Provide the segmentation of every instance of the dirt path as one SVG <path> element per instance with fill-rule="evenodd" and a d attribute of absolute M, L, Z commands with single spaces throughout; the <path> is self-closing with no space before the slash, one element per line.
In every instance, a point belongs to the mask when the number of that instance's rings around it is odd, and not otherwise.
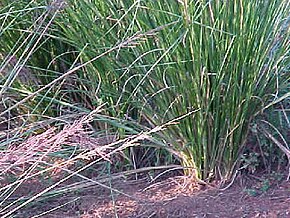
<path fill-rule="evenodd" d="M 219 217 L 223 218 L 252 217 L 277 217 L 286 218 L 290 217 L 290 183 L 284 180 L 279 182 L 274 178 L 252 178 L 248 181 L 244 180 L 240 183 L 236 182 L 232 187 L 222 191 L 212 188 L 198 187 L 190 186 L 183 178 L 171 178 L 152 184 L 145 181 L 119 181 L 110 187 L 117 189 L 120 193 L 112 192 L 108 189 L 95 186 L 81 192 L 62 196 L 49 201 L 45 201 L 18 214 L 19 217 L 30 217 L 63 204 L 67 204 L 55 211 L 40 217 L 79 217 L 83 218 L 100 217 L 150 217 L 161 218 L 165 217 L 172 218 L 180 217 L 184 218 L 189 217 Z"/>

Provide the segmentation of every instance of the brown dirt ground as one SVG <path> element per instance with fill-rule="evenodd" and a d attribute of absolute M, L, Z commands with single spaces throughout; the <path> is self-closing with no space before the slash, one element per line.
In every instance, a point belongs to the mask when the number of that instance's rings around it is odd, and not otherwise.
<path fill-rule="evenodd" d="M 150 217 L 154 218 L 177 217 L 207 217 L 211 218 L 218 217 L 226 218 L 247 217 L 279 217 L 283 218 L 290 217 L 290 183 L 284 179 L 281 180 L 274 176 L 260 177 L 250 176 L 236 179 L 236 181 L 231 187 L 224 190 L 220 190 L 211 186 L 192 186 L 185 177 L 178 177 L 168 178 L 158 182 L 150 183 L 145 180 L 129 181 L 115 181 L 110 187 L 117 189 L 120 193 L 114 192 L 96 185 L 71 194 L 67 194 L 47 200 L 41 202 L 22 211 L 19 211 L 15 217 L 32 217 L 45 211 L 55 208 L 60 205 L 65 204 L 67 205 L 40 217 L 51 218 L 57 217 L 74 218 L 78 217 L 83 218 L 102 217 Z M 30 188 L 35 186 L 28 185 Z"/>

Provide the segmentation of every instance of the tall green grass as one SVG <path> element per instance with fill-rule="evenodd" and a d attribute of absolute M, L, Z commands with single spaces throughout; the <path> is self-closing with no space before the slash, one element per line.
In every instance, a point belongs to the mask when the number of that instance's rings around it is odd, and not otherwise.
<path fill-rule="evenodd" d="M 230 178 L 247 136 L 249 125 L 254 118 L 268 103 L 280 98 L 280 88 L 289 83 L 289 69 L 284 68 L 289 64 L 289 25 L 286 21 L 289 10 L 289 1 L 233 1 L 70 1 L 65 15 L 59 22 L 62 36 L 80 50 L 85 47 L 82 59 L 89 60 L 101 52 L 127 40 L 136 40 L 131 45 L 123 46 L 87 67 L 82 76 L 96 84 L 91 92 L 98 90 L 96 96 L 115 106 L 112 115 L 119 116 L 128 115 L 132 118 L 150 125 L 158 125 L 181 115 L 197 110 L 175 126 L 163 131 L 164 148 L 169 147 L 176 150 L 184 166 L 190 169 L 187 173 L 195 173 L 197 177 L 205 179 L 210 177 L 221 178 Z"/>
<path fill-rule="evenodd" d="M 209 179 L 228 179 L 239 166 L 238 156 L 243 150 L 250 124 L 255 116 L 271 105 L 289 97 L 289 36 L 289 2 L 285 0 L 266 1 L 252 0 L 213 1 L 162 0 L 112 1 L 88 0 L 78 1 L 68 0 L 66 7 L 58 12 L 56 16 L 47 11 L 44 2 L 32 6 L 26 5 L 20 7 L 28 7 L 39 13 L 43 12 L 47 19 L 44 26 L 53 18 L 47 32 L 42 36 L 40 30 L 29 36 L 35 40 L 41 36 L 37 51 L 27 54 L 29 64 L 33 72 L 37 73 L 43 84 L 47 84 L 58 76 L 84 63 L 83 67 L 74 71 L 73 86 L 60 86 L 41 93 L 40 99 L 45 103 L 48 98 L 50 105 L 60 108 L 67 107 L 75 112 L 91 110 L 102 103 L 106 103 L 105 115 L 118 118 L 121 124 L 125 122 L 131 129 L 121 128 L 120 133 L 124 135 L 130 134 L 134 129 L 139 130 L 146 127 L 155 127 L 181 116 L 186 117 L 155 136 L 158 141 L 154 146 L 170 151 L 176 155 L 186 169 L 184 173 L 193 174 L 196 178 Z M 20 57 L 26 49 L 22 49 L 19 54 L 14 51 L 15 39 L 20 44 L 31 33 L 30 26 L 36 25 L 31 16 L 22 10 L 17 16 L 1 14 L 1 20 L 11 20 L 11 24 L 2 27 L 0 38 L 10 43 L 1 47 L 0 52 L 4 54 L 11 52 Z M 40 113 L 52 116 L 61 115 L 57 109 L 53 112 L 41 108 Z M 32 40 L 25 44 L 31 49 Z M 28 18 L 20 23 L 23 16 Z"/>

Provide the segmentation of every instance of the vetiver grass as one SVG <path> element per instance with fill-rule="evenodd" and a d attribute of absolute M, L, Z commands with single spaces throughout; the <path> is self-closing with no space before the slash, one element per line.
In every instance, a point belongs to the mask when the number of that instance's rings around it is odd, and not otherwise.
<path fill-rule="evenodd" d="M 280 95 L 280 88 L 289 82 L 289 73 L 286 68 L 289 63 L 289 33 L 287 19 L 290 4 L 286 1 L 229 1 L 126 1 L 117 3 L 94 1 L 69 1 L 66 17 L 60 20 L 61 35 L 80 49 L 87 47 L 82 56 L 84 60 L 93 58 L 96 53 L 114 46 L 123 39 L 139 39 L 131 48 L 122 48 L 95 62 L 86 69 L 85 77 L 96 83 L 97 97 L 115 106 L 113 116 L 122 116 L 126 114 L 135 119 L 144 120 L 151 125 L 159 125 L 177 116 L 197 110 L 177 125 L 163 132 L 162 136 L 166 141 L 164 147 L 170 146 L 176 150 L 183 165 L 195 169 L 189 173 L 196 173 L 198 178 L 229 178 L 233 172 L 247 135 L 249 125 L 255 116 L 261 112 L 271 101 L 284 99 L 290 94 Z"/>
<path fill-rule="evenodd" d="M 0 39 L 2 43 L 0 48 L 1 90 L 1 116 L 7 116 L 8 126 L 12 134 L 1 141 L 1 150 L 8 151 L 9 146 L 19 144 L 27 137 L 44 131 L 54 124 L 60 132 L 63 127 L 103 104 L 102 111 L 89 123 L 95 132 L 91 136 L 116 134 L 121 137 L 122 151 L 126 161 L 121 163 L 131 165 L 135 168 L 143 164 L 137 163 L 143 161 L 149 166 L 165 163 L 171 164 L 173 154 L 184 167 L 184 172 L 197 180 L 230 179 L 235 171 L 239 169 L 239 156 L 243 151 L 250 124 L 258 114 L 289 97 L 289 2 L 284 0 L 268 1 L 249 0 L 241 1 L 181 1 L 140 1 L 74 1 L 70 0 L 62 7 L 52 4 L 48 6 L 44 2 L 3 1 L 5 6 L 0 8 Z M 55 188 L 56 184 L 12 209 L 5 205 L 10 214 Z M 25 179 L 21 178 L 6 189 L 6 194 L 10 195 Z M 69 173 L 68 179 L 92 165 L 73 171 L 62 170 Z M 127 145 L 131 140 L 141 144 L 141 154 L 137 153 L 136 146 Z M 38 174 L 27 171 L 29 179 Z M 143 132 L 150 133 L 150 137 L 141 138 Z M 19 116 L 18 125 L 12 122 Z M 25 76 L 26 80 L 21 80 L 21 74 Z M 27 84 L 27 74 L 31 76 Z"/>

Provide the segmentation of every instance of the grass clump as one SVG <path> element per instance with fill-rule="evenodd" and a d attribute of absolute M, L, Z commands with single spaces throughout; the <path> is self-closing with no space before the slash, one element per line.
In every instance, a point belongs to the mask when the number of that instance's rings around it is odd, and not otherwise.
<path fill-rule="evenodd" d="M 91 1 L 69 1 L 65 18 L 58 23 L 62 29 L 60 35 L 66 40 L 71 42 L 79 51 L 83 51 L 80 60 L 90 60 L 100 52 L 118 45 L 118 49 L 86 66 L 86 73 L 82 74 L 85 80 L 93 81 L 95 94 L 105 102 L 109 102 L 113 110 L 109 110 L 112 116 L 122 117 L 126 116 L 145 124 L 155 126 L 185 114 L 189 115 L 177 124 L 162 132 L 161 136 L 166 142 L 161 147 L 175 150 L 183 165 L 189 169 L 185 172 L 204 179 L 211 177 L 220 178 L 230 178 L 246 139 L 249 126 L 254 117 L 274 101 L 279 102 L 290 94 L 281 92 L 289 83 L 289 72 L 286 67 L 289 63 L 289 35 L 287 18 L 289 9 L 288 1 L 278 1 L 123 1 L 119 2 Z M 88 96 L 94 96 L 89 90 Z M 83 86 L 90 86 L 84 82 Z"/>
<path fill-rule="evenodd" d="M 258 159 L 262 159 L 265 166 L 277 159 L 268 157 L 266 152 L 262 154 L 248 152 L 250 159 L 243 155 L 249 131 L 256 136 L 260 152 L 269 150 L 258 135 L 262 133 L 289 157 L 288 137 L 284 127 L 289 124 L 288 106 L 289 95 L 289 12 L 290 4 L 287 0 L 265 1 L 256 0 L 208 1 L 165 0 L 155 1 L 132 0 L 120 1 L 81 0 L 51 1 L 0 1 L 0 38 L 2 42 L 0 48 L 0 131 L 0 164 L 2 184 L 0 197 L 1 213 L 6 217 L 15 213 L 40 197 L 56 196 L 62 193 L 74 191 L 89 184 L 105 186 L 101 181 L 121 177 L 179 162 L 185 174 L 192 176 L 196 181 L 228 180 L 247 165 L 254 170 L 259 166 Z M 50 176 L 55 179 L 54 183 L 35 194 L 18 201 L 12 198 L 25 182 L 38 179 L 41 174 L 45 178 Z M 92 180 L 85 171 L 95 168 L 98 180 Z M 278 118 L 271 124 L 266 118 L 272 111 Z M 5 173 L 13 176 L 9 184 L 3 184 Z M 82 182 L 60 186 L 75 177 Z M 59 177 L 51 176 L 55 171 L 64 173 Z M 278 119 L 282 129 L 274 127 Z M 181 167 L 173 165 L 174 170 Z M 265 108 L 270 112 L 265 115 Z"/>
<path fill-rule="evenodd" d="M 5 139 L 1 141 L 1 149 L 6 150 L 10 144 L 36 133 L 43 132 L 51 125 L 57 126 L 59 131 L 64 124 L 80 119 L 80 115 L 88 114 L 102 105 L 102 112 L 88 122 L 95 135 L 109 135 L 113 133 L 125 139 L 133 140 L 135 144 L 141 143 L 141 148 L 128 145 L 121 147 L 125 161 L 121 164 L 128 164 L 134 167 L 158 165 L 162 163 L 170 164 L 178 159 L 184 168 L 184 172 L 198 180 L 229 179 L 240 166 L 240 156 L 244 149 L 250 126 L 255 117 L 274 105 L 289 98 L 289 2 L 284 0 L 268 1 L 253 0 L 211 1 L 202 0 L 198 1 L 175 0 L 145 1 L 140 0 L 112 1 L 88 0 L 78 1 L 69 0 L 65 1 L 32 1 L 28 3 L 24 1 L 3 1 L 0 11 L 0 39 L 6 42 L 0 46 L 0 77 L 1 116 L 5 116 L 6 132 L 14 130 L 12 137 L 8 132 Z M 20 115 L 20 123 L 16 124 L 11 120 Z M 129 138 L 133 134 L 136 139 Z M 79 169 L 73 175 L 79 174 Z"/>

